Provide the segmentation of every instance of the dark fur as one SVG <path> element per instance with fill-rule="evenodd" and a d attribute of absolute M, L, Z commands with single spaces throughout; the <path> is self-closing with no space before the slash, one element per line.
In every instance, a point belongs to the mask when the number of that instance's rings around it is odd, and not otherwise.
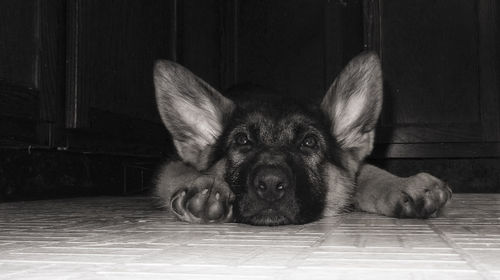
<path fill-rule="evenodd" d="M 292 223 L 306 223 L 317 219 L 321 216 L 326 202 L 327 184 L 323 181 L 325 177 L 321 167 L 327 162 L 332 163 L 339 168 L 346 169 L 342 162 L 340 149 L 336 140 L 330 135 L 331 125 L 328 119 L 317 106 L 303 100 L 284 99 L 278 95 L 262 95 L 262 88 L 246 88 L 245 90 L 226 94 L 233 97 L 236 107 L 221 136 L 217 141 L 214 161 L 227 158 L 225 179 L 236 196 L 234 214 L 236 221 L 253 224 L 263 224 L 270 225 Z M 291 185 L 284 198 L 279 203 L 271 204 L 257 197 L 252 189 L 248 187 L 257 168 L 270 165 L 285 170 L 287 175 L 291 177 Z M 251 142 L 250 146 L 237 147 L 234 143 L 234 136 L 241 131 L 249 134 Z M 313 149 L 301 147 L 303 138 L 313 132 L 318 140 L 318 149 Z M 258 213 L 270 207 L 279 211 L 274 215 L 270 214 L 264 215 Z M 318 157 L 317 164 L 308 163 L 308 159 L 313 156 Z M 251 99 L 240 97 L 251 95 Z"/>

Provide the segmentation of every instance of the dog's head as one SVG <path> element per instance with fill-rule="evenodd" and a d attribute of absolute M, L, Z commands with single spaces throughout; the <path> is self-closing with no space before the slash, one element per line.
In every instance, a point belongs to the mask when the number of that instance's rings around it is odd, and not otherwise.
<path fill-rule="evenodd" d="M 154 74 L 157 102 L 162 120 L 172 135 L 175 147 L 181 159 L 199 170 L 204 170 L 217 161 L 225 160 L 225 179 L 236 196 L 233 207 L 236 221 L 259 225 L 297 224 L 309 222 L 319 218 L 326 207 L 330 212 L 339 213 L 350 205 L 354 187 L 355 175 L 361 162 L 372 151 L 375 126 L 381 109 L 382 99 L 382 80 L 380 62 L 374 53 L 364 53 L 352 59 L 335 80 L 321 102 L 299 102 L 283 97 L 261 95 L 253 90 L 240 93 L 240 97 L 232 100 L 225 97 L 205 82 L 178 64 L 167 61 L 157 61 Z"/>

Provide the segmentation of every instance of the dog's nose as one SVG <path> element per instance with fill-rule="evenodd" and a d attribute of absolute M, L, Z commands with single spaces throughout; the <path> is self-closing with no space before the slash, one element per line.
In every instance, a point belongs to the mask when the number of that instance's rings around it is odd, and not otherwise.
<path fill-rule="evenodd" d="M 255 175 L 253 182 L 257 195 L 261 198 L 267 201 L 272 202 L 276 201 L 282 198 L 285 194 L 289 185 L 289 181 L 287 176 L 285 172 L 279 168 L 273 167 L 264 167 L 259 169 Z"/>

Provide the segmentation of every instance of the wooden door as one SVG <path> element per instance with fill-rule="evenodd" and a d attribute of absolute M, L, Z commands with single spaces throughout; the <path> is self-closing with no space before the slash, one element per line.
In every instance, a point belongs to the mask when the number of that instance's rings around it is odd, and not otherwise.
<path fill-rule="evenodd" d="M 385 144 L 384 149 L 380 149 L 378 156 L 399 158 L 410 157 L 458 158 L 471 157 L 487 157 L 500 156 L 500 102 L 498 88 L 497 42 L 498 15 L 496 14 L 495 1 L 484 0 L 470 1 L 421 1 L 381 0 L 379 1 L 366 1 L 367 21 L 370 28 L 366 37 L 368 46 L 378 51 L 382 59 L 385 84 L 385 105 L 380 124 L 378 143 Z"/>
<path fill-rule="evenodd" d="M 165 143 L 167 133 L 160 123 L 155 103 L 152 79 L 152 71 L 155 58 L 174 58 L 176 49 L 175 25 L 176 26 L 175 1 L 103 1 L 73 0 L 68 2 L 67 43 L 68 65 L 66 79 L 66 127 L 68 131 L 68 142 L 73 148 L 149 155 L 158 153 L 158 147 L 169 147 L 169 142 Z"/>
<path fill-rule="evenodd" d="M 65 8 L 63 0 L 47 1 L 21 0 L 0 1 L 0 138 L 5 146 L 15 146 L 19 143 L 26 143 L 53 146 L 59 140 L 55 136 L 56 132 L 61 126 L 63 121 L 64 75 L 64 18 Z"/>

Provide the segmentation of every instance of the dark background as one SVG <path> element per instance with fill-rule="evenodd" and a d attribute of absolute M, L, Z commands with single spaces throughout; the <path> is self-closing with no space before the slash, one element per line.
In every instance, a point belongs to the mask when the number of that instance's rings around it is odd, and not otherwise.
<path fill-rule="evenodd" d="M 500 100 L 499 95 L 500 61 L 500 5 L 494 0 L 279 0 L 269 1 L 247 0 L 65 0 L 2 0 L 0 6 L 0 200 L 7 200 L 89 194 L 130 194 L 148 188 L 156 165 L 173 152 L 168 134 L 161 124 L 155 107 L 152 79 L 152 66 L 155 59 L 166 58 L 178 61 L 217 88 L 224 89 L 236 83 L 250 81 L 275 88 L 289 95 L 322 96 L 336 75 L 353 56 L 365 49 L 377 50 L 382 59 L 385 83 L 385 103 L 377 135 L 377 144 L 370 161 L 402 176 L 427 171 L 449 182 L 456 192 L 500 192 Z"/>

